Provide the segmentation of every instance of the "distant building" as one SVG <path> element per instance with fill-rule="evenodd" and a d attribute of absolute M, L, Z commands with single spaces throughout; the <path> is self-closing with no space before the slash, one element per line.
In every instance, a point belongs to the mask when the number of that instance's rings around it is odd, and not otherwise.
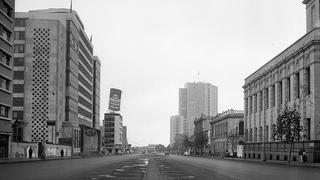
<path fill-rule="evenodd" d="M 320 47 L 318 42 L 320 41 L 320 25 L 319 27 L 320 18 L 319 14 L 320 10 L 320 5 L 319 1 L 307 0 L 302 1 L 306 6 L 306 17 L 307 23 L 306 34 L 246 78 L 245 83 L 243 87 L 244 91 L 245 127 L 245 137 L 248 144 L 247 149 L 247 157 L 255 158 L 262 157 L 263 152 L 258 150 L 259 143 L 268 143 L 274 152 L 267 152 L 267 158 L 281 160 L 288 159 L 289 149 L 278 149 L 278 145 L 275 142 L 274 136 L 275 132 L 278 113 L 285 104 L 292 106 L 295 102 L 298 106 L 301 114 L 301 124 L 303 128 L 301 135 L 302 141 L 316 141 L 320 140 L 320 112 L 318 108 L 320 93 Z M 302 147 L 308 151 L 308 161 L 316 162 L 320 162 L 318 150 L 314 148 L 320 145 L 316 142 L 308 142 L 305 146 L 302 142 L 295 148 Z M 299 149 L 294 149 L 293 158 L 297 159 Z"/>
<path fill-rule="evenodd" d="M 127 135 L 127 126 L 123 126 L 123 144 L 126 145 L 128 144 Z"/>
<path fill-rule="evenodd" d="M 181 116 L 171 116 L 170 121 L 170 145 L 172 146 L 175 141 L 177 136 L 179 135 L 183 135 L 183 122 L 184 124 L 183 117 Z"/>
<path fill-rule="evenodd" d="M 202 114 L 208 116 L 216 116 L 218 109 L 218 88 L 210 83 L 196 82 L 191 83 L 186 83 L 184 88 L 179 88 L 179 115 L 184 118 L 184 134 L 191 138 L 194 132 L 194 122 L 195 118 L 200 117 Z"/>
<path fill-rule="evenodd" d="M 25 141 L 57 143 L 72 146 L 72 154 L 85 153 L 94 153 L 100 150 L 100 139 L 99 120 L 95 117 L 99 117 L 100 67 L 100 62 L 98 58 L 93 56 L 93 46 L 86 34 L 84 30 L 84 26 L 77 13 L 69 9 L 49 9 L 45 10 L 37 10 L 16 13 L 15 39 L 14 82 L 14 109 L 13 116 L 18 120 L 22 120 L 25 125 L 19 130 L 17 139 Z"/>
<path fill-rule="evenodd" d="M 105 129 L 104 136 L 105 134 L 104 141 L 104 148 L 110 153 L 117 153 L 122 151 L 123 145 L 123 120 L 121 115 L 117 113 L 105 113 L 104 122 L 104 131 Z"/>
<path fill-rule="evenodd" d="M 0 27 L 1 31 L 0 36 L 1 36 L 0 41 L 0 56 L 1 54 L 0 63 L 0 159 L 4 158 L 8 158 L 9 150 L 10 146 L 9 146 L 12 135 L 12 129 L 11 127 L 13 122 L 12 113 L 12 100 L 13 78 L 12 68 L 13 66 L 13 40 L 14 32 L 13 34 L 14 27 L 14 23 L 15 1 L 13 0 L 0 0 Z"/>
<path fill-rule="evenodd" d="M 236 153 L 237 151 L 237 145 L 242 144 L 243 144 L 244 140 L 244 112 L 239 110 L 231 110 L 233 109 L 226 111 L 217 115 L 217 116 L 213 117 L 210 123 L 211 125 L 211 151 L 213 155 L 222 155 L 226 152 L 232 155 L 232 151 Z M 233 151 L 232 150 L 233 147 Z"/>

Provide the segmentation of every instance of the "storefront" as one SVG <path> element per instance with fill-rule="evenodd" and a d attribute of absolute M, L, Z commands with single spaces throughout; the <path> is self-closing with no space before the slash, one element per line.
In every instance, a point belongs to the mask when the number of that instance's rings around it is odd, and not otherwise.
<path fill-rule="evenodd" d="M 9 135 L 4 134 L 0 134 L 0 159 L 4 158 L 8 158 L 9 144 Z"/>

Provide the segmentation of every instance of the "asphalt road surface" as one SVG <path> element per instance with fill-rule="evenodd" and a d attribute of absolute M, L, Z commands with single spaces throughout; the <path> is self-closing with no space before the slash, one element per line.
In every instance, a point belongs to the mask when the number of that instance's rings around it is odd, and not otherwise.
<path fill-rule="evenodd" d="M 20 163 L 0 164 L 0 180 L 47 180 L 45 179 L 69 180 L 77 179 L 84 180 L 117 179 L 139 180 L 142 179 L 154 180 L 163 179 L 195 179 L 199 180 L 206 179 L 222 180 L 235 179 L 243 179 L 247 180 L 252 179 L 265 180 L 302 179 L 310 180 L 315 179 L 320 179 L 320 168 L 301 167 L 263 163 L 259 162 L 251 162 L 231 160 L 220 160 L 192 157 L 176 156 L 172 155 L 168 156 L 144 155 L 124 155 L 120 156 L 108 156 L 76 159 L 28 162 Z"/>

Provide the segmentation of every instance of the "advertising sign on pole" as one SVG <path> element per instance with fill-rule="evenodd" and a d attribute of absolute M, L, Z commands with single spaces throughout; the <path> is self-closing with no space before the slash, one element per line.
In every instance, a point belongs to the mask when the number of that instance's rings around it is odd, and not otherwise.
<path fill-rule="evenodd" d="M 109 109 L 113 111 L 120 111 L 121 94 L 121 90 L 113 88 L 110 89 L 109 105 Z"/>

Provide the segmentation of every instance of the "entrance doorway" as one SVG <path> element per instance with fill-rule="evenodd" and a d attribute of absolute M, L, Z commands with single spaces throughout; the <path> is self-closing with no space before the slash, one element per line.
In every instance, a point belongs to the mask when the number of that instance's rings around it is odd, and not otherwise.
<path fill-rule="evenodd" d="M 0 159 L 3 158 L 8 158 L 8 150 L 9 140 L 9 136 L 7 135 L 0 134 Z"/>

